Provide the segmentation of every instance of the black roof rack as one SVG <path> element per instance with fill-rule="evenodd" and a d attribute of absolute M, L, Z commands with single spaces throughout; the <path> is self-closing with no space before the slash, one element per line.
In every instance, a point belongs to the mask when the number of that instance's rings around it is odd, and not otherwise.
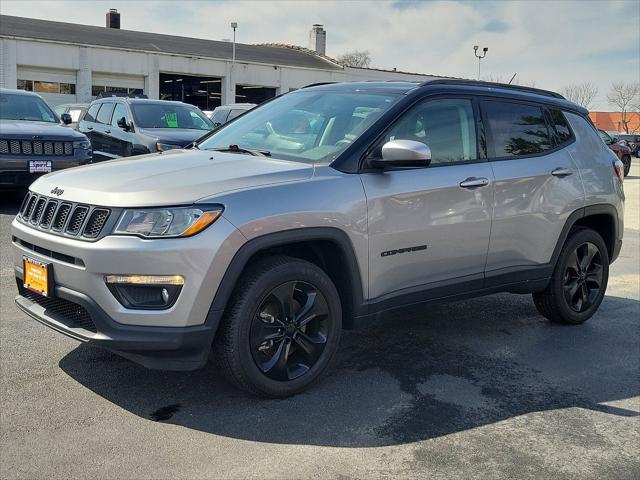
<path fill-rule="evenodd" d="M 473 86 L 489 87 L 510 89 L 542 95 L 562 99 L 566 98 L 555 92 L 536 88 L 511 84 L 507 84 L 492 82 L 488 82 L 476 80 L 459 80 L 436 79 L 423 82 L 420 87 L 429 85 L 440 84 L 455 84 Z"/>
<path fill-rule="evenodd" d="M 97 95 L 96 99 L 109 98 L 115 97 L 126 98 L 135 98 L 148 99 L 147 95 L 142 94 L 128 93 L 110 92 L 102 91 Z"/>

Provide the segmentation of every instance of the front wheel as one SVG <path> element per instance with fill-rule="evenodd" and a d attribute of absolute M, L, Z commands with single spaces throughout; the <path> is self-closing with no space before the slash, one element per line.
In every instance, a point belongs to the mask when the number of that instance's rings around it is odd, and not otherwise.
<path fill-rule="evenodd" d="M 602 238 L 596 231 L 589 229 L 578 229 L 573 232 L 567 240 L 557 261 L 550 283 L 544 291 L 533 294 L 534 303 L 539 312 L 548 319 L 556 323 L 575 324 L 580 324 L 586 321 L 596 312 L 604 297 L 609 275 L 609 258 L 606 246 Z"/>
<path fill-rule="evenodd" d="M 310 262 L 285 256 L 271 256 L 255 261 L 242 276 L 235 290 L 215 341 L 213 352 L 228 379 L 239 388 L 256 395 L 270 397 L 286 397 L 306 389 L 325 372 L 337 350 L 341 331 L 342 312 L 339 295 L 331 280 L 323 270 Z"/>

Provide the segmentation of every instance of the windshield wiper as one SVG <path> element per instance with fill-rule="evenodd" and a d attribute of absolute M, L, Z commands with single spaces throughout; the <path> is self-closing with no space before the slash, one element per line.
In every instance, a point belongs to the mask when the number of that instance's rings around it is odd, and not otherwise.
<path fill-rule="evenodd" d="M 271 156 L 271 153 L 269 151 L 263 150 L 248 149 L 242 148 L 234 144 L 227 147 L 208 148 L 205 150 L 224 152 L 237 153 L 248 154 L 256 156 Z"/>

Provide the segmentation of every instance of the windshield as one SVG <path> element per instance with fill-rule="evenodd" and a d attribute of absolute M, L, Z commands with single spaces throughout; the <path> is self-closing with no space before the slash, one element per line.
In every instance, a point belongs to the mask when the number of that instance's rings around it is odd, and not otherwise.
<path fill-rule="evenodd" d="M 166 102 L 168 103 L 156 103 L 132 104 L 132 110 L 136 121 L 136 125 L 143 128 L 166 128 L 185 129 L 210 130 L 214 127 L 211 122 L 202 112 L 195 108 L 190 106 Z"/>
<path fill-rule="evenodd" d="M 46 103 L 40 98 L 32 95 L 8 94 L 0 94 L 0 119 L 36 121 L 58 123 L 58 119 L 54 113 Z"/>
<path fill-rule="evenodd" d="M 400 97 L 395 94 L 373 94 L 353 92 L 300 91 L 285 95 L 256 109 L 250 111 L 237 120 L 223 127 L 197 146 L 202 149 L 224 148 L 234 145 L 244 149 L 267 151 L 274 157 L 308 163 L 331 162 L 355 140 Z"/>

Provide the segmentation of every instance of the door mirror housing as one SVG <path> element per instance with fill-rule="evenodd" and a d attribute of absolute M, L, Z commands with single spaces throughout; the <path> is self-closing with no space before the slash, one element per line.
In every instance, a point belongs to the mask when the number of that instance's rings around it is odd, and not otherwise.
<path fill-rule="evenodd" d="M 119 128 L 121 128 L 127 132 L 131 130 L 131 126 L 127 121 L 125 117 L 124 116 L 119 119 L 118 118 L 117 124 Z"/>
<path fill-rule="evenodd" d="M 72 118 L 70 114 L 68 113 L 62 113 L 60 117 L 63 124 L 68 125 L 72 123 Z"/>
<path fill-rule="evenodd" d="M 619 142 L 619 138 L 614 136 L 613 138 L 612 136 L 611 143 L 617 143 Z"/>
<path fill-rule="evenodd" d="M 392 140 L 385 143 L 382 148 L 382 159 L 375 159 L 371 161 L 372 166 L 379 168 L 408 167 L 428 167 L 432 157 L 430 148 L 425 144 L 421 142 L 410 140 Z"/>

